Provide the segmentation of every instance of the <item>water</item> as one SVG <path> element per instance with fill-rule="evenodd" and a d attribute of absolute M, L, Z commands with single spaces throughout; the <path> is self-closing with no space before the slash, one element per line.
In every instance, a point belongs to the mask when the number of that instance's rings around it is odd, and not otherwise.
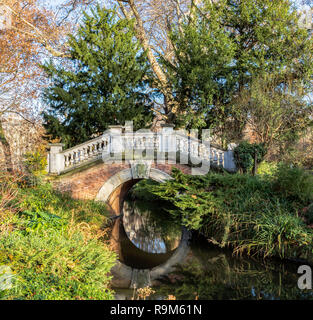
<path fill-rule="evenodd" d="M 117 299 L 132 299 L 134 295 L 134 289 L 128 287 L 137 281 L 137 287 L 150 286 L 156 292 L 150 295 L 149 299 L 166 299 L 170 296 L 180 299 L 192 300 L 197 299 L 241 299 L 249 300 L 262 299 L 313 299 L 312 291 L 306 291 L 298 289 L 297 284 L 298 276 L 297 271 L 298 265 L 290 262 L 283 262 L 279 260 L 264 261 L 245 257 L 234 257 L 229 250 L 223 250 L 209 243 L 201 235 L 193 235 L 188 246 L 181 246 L 182 230 L 170 217 L 168 213 L 151 202 L 139 201 L 134 201 L 127 199 L 123 207 L 123 220 L 117 220 L 114 229 L 113 236 L 116 249 L 119 253 L 120 260 L 128 269 L 129 273 L 121 274 L 115 277 L 113 283 Z M 170 265 L 169 261 L 177 259 L 179 258 L 169 271 L 154 279 L 152 270 L 156 270 L 159 266 Z M 138 273 L 142 276 L 140 286 Z"/>

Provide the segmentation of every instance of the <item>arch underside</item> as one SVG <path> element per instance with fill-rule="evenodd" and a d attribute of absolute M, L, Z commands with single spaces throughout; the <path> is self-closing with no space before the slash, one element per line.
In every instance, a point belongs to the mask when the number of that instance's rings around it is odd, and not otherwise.
<path fill-rule="evenodd" d="M 124 197 L 132 187 L 135 184 L 139 181 L 143 179 L 150 179 L 159 182 L 163 182 L 172 178 L 170 175 L 160 170 L 153 168 L 148 169 L 150 170 L 143 170 L 140 175 L 134 168 L 129 168 L 121 171 L 116 174 L 106 181 L 99 191 L 95 199 L 97 201 L 102 201 L 108 203 L 116 215 L 120 214 Z"/>

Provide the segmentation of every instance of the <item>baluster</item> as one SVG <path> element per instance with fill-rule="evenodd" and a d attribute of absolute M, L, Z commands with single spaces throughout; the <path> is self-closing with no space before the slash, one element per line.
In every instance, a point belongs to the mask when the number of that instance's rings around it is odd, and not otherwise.
<path fill-rule="evenodd" d="M 77 156 L 76 160 L 76 164 L 80 163 L 81 161 L 81 152 L 79 148 L 76 152 L 76 156 Z"/>
<path fill-rule="evenodd" d="M 96 155 L 99 155 L 101 152 L 100 148 L 100 144 L 98 141 L 96 144 Z"/>
<path fill-rule="evenodd" d="M 70 157 L 70 165 L 73 166 L 74 164 L 74 157 L 73 152 L 71 152 Z"/>
<path fill-rule="evenodd" d="M 108 140 L 106 137 L 104 140 L 104 145 L 103 150 L 104 152 L 108 152 Z"/>
<path fill-rule="evenodd" d="M 91 151 L 91 154 L 93 158 L 96 154 L 97 153 L 95 144 L 93 143 L 91 146 L 92 153 Z"/>
<path fill-rule="evenodd" d="M 147 149 L 147 141 L 146 137 L 143 137 L 142 140 L 142 149 Z"/>
<path fill-rule="evenodd" d="M 212 148 L 210 151 L 210 162 L 213 163 L 214 163 L 214 153 Z"/>
<path fill-rule="evenodd" d="M 84 148 L 86 147 L 82 148 L 81 153 L 81 160 L 83 163 L 86 159 L 86 148 Z"/>
<path fill-rule="evenodd" d="M 77 162 L 77 153 L 75 150 L 73 153 L 73 164 L 74 166 Z"/>
<path fill-rule="evenodd" d="M 85 148 L 81 148 L 83 149 L 80 149 L 80 162 L 84 162 L 85 160 Z"/>
<path fill-rule="evenodd" d="M 224 168 L 225 164 L 225 154 L 223 151 L 221 154 L 222 161 L 221 162 L 222 167 Z"/>
<path fill-rule="evenodd" d="M 66 155 L 64 156 L 65 160 L 65 167 L 68 167 L 70 163 L 69 160 L 69 155 Z"/>
<path fill-rule="evenodd" d="M 218 155 L 217 150 L 214 150 L 214 162 L 217 166 L 218 164 Z"/>

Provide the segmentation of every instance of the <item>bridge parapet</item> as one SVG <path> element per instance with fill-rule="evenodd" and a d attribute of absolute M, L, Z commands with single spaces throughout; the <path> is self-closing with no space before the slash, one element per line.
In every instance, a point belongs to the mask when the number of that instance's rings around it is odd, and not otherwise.
<path fill-rule="evenodd" d="M 230 171 L 236 171 L 233 155 L 233 146 L 229 146 L 228 150 L 224 150 L 210 144 L 210 140 L 202 141 L 181 130 L 175 130 L 170 126 L 163 127 L 161 131 L 157 133 L 142 129 L 136 132 L 132 132 L 128 127 L 118 126 L 111 126 L 103 135 L 71 148 L 62 151 L 63 144 L 51 144 L 50 152 L 48 156 L 48 172 L 52 174 L 60 174 L 101 159 L 106 162 L 121 160 L 155 160 L 161 163 L 166 159 L 175 161 L 179 155 L 180 164 L 187 164 L 191 161 L 192 164 L 198 164 L 205 161 L 208 165 L 218 166 Z"/>

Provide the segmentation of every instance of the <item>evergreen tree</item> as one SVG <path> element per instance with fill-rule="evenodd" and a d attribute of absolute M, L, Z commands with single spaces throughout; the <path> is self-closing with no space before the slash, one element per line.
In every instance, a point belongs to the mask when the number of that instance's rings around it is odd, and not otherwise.
<path fill-rule="evenodd" d="M 171 38 L 177 60 L 177 64 L 161 60 L 167 69 L 170 80 L 173 85 L 173 93 L 179 101 L 183 116 L 181 122 L 188 126 L 206 127 L 217 128 L 219 132 L 226 133 L 232 138 L 228 139 L 240 138 L 247 121 L 251 116 L 250 107 L 256 104 L 251 93 L 252 85 L 267 78 L 267 86 L 274 87 L 272 91 L 264 90 L 263 97 L 259 96 L 259 100 L 270 101 L 273 94 L 281 94 L 284 107 L 279 103 L 273 104 L 273 108 L 288 109 L 297 107 L 290 120 L 308 123 L 307 119 L 312 109 L 308 106 L 305 98 L 312 90 L 312 74 L 313 70 L 312 57 L 313 40 L 308 31 L 299 27 L 297 13 L 289 0 L 220 0 L 215 2 L 204 0 L 198 8 L 193 20 L 189 19 L 185 21 L 183 25 L 173 27 Z M 299 113 L 299 101 L 303 104 L 303 112 Z M 273 115 L 277 114 L 276 110 L 272 110 Z M 297 99 L 297 105 L 291 102 Z M 290 104 L 285 103 L 289 100 Z"/>
<path fill-rule="evenodd" d="M 52 81 L 52 85 L 44 91 L 44 100 L 50 107 L 43 114 L 47 131 L 53 138 L 60 137 L 68 147 L 85 141 L 105 131 L 109 125 L 123 124 L 128 120 L 133 120 L 135 128 L 143 127 L 151 121 L 152 115 L 150 110 L 151 102 L 146 89 L 149 70 L 145 58 L 145 54 L 134 37 L 133 24 L 125 19 L 118 19 L 114 10 L 107 10 L 98 6 L 90 15 L 85 13 L 83 22 L 76 36 L 69 36 L 70 51 L 68 60 L 58 64 L 50 62 L 43 66 Z"/>

